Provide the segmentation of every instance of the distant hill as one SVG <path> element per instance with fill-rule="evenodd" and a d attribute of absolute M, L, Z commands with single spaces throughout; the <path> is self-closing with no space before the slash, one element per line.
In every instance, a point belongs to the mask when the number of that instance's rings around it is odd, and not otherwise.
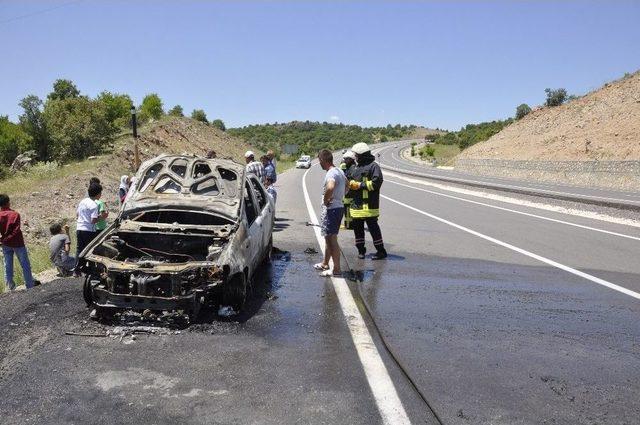
<path fill-rule="evenodd" d="M 572 160 L 579 161 L 602 160 L 640 160 L 640 70 L 623 78 L 606 84 L 601 88 L 582 97 L 556 107 L 545 107 L 536 109 L 521 119 L 514 122 L 487 140 L 470 147 L 459 154 L 458 159 L 552 160 Z"/>
<path fill-rule="evenodd" d="M 252 125 L 227 130 L 230 134 L 241 138 L 246 142 L 264 151 L 271 149 L 280 154 L 284 145 L 289 144 L 298 145 L 299 151 L 303 153 L 312 154 L 324 148 L 335 150 L 350 147 L 359 142 L 374 143 L 413 137 L 423 137 L 426 133 L 435 131 L 413 125 L 407 126 L 400 125 L 380 127 L 362 127 L 355 125 L 301 121 L 295 121 L 287 123 Z"/>

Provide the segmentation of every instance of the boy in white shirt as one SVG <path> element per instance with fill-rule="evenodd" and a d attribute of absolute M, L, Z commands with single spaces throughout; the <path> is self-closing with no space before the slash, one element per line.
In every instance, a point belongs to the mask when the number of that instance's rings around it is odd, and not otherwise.
<path fill-rule="evenodd" d="M 93 239 L 97 234 L 95 227 L 96 222 L 100 219 L 106 218 L 109 212 L 105 210 L 102 214 L 98 210 L 98 205 L 95 201 L 101 198 L 102 190 L 101 184 L 90 184 L 88 191 L 88 197 L 82 200 L 77 207 L 77 224 L 76 228 L 77 244 L 77 253 L 76 260 L 84 249 Z M 79 276 L 79 271 L 75 270 L 75 277 Z"/>

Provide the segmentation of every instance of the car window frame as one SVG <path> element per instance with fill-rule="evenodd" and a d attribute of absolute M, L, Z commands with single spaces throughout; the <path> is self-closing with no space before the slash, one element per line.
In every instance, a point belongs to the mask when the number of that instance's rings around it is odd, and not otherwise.
<path fill-rule="evenodd" d="M 257 204 L 260 208 L 258 209 L 260 214 L 269 204 L 268 195 L 264 189 L 264 188 L 259 180 L 255 175 L 251 175 L 249 178 L 252 184 L 252 188 L 255 192 L 259 192 L 263 200 L 263 205 Z M 256 198 L 255 194 L 254 192 L 254 198 Z"/>
<path fill-rule="evenodd" d="M 249 192 L 249 193 L 254 211 L 254 216 L 252 221 L 250 222 L 248 217 L 246 213 L 246 201 L 243 194 L 243 213 L 247 221 L 248 228 L 252 226 L 260 215 L 261 210 L 258 209 L 255 197 L 253 192 L 253 188 L 250 182 L 250 176 L 245 178 L 244 190 Z"/>

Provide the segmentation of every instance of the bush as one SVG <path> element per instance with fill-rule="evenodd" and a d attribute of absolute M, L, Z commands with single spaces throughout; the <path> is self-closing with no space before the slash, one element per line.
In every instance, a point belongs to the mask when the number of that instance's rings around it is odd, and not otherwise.
<path fill-rule="evenodd" d="M 91 100 L 85 97 L 48 101 L 45 105 L 44 115 L 52 143 L 51 150 L 52 158 L 63 161 L 71 159 L 81 159 L 99 153 L 112 141 L 116 128 L 108 119 L 107 109 L 104 103 Z"/>
<path fill-rule="evenodd" d="M 62 100 L 72 98 L 76 98 L 80 96 L 80 92 L 72 81 L 64 79 L 59 79 L 54 82 L 53 87 L 53 91 L 48 95 L 47 100 Z"/>
<path fill-rule="evenodd" d="M 191 114 L 191 118 L 197 121 L 208 123 L 208 122 L 205 111 L 204 113 L 204 110 L 198 109 L 194 109 Z"/>
<path fill-rule="evenodd" d="M 31 138 L 20 126 L 9 121 L 8 116 L 0 116 L 0 160 L 1 168 L 6 169 L 8 165 L 10 165 L 18 154 L 28 149 L 31 143 Z"/>
<path fill-rule="evenodd" d="M 420 154 L 421 158 L 428 157 L 432 157 L 432 159 L 435 155 L 435 148 L 432 146 L 427 145 L 421 149 Z"/>
<path fill-rule="evenodd" d="M 211 122 L 211 124 L 212 126 L 222 131 L 226 131 L 226 127 L 224 123 L 221 119 L 216 119 Z"/>
<path fill-rule="evenodd" d="M 457 134 L 454 132 L 449 132 L 442 135 L 438 135 L 434 140 L 434 142 L 438 144 L 449 145 L 457 145 L 459 141 L 458 140 Z"/>
<path fill-rule="evenodd" d="M 110 123 L 119 128 L 123 128 L 128 127 L 130 120 L 132 101 L 128 95 L 124 94 L 113 94 L 107 91 L 104 91 L 97 96 L 96 101 L 101 102 L 104 104 L 107 116 L 107 119 Z"/>
<path fill-rule="evenodd" d="M 49 155 L 49 151 L 50 139 L 47 131 L 43 113 L 43 103 L 41 99 L 34 95 L 28 95 L 19 102 L 23 110 L 23 114 L 19 116 L 20 127 L 31 137 L 32 141 L 31 148 L 35 150 L 38 154 L 39 159 L 44 160 L 48 159 Z"/>
<path fill-rule="evenodd" d="M 168 111 L 168 115 L 182 117 L 184 116 L 183 109 L 180 105 L 175 105 L 173 108 Z"/>
<path fill-rule="evenodd" d="M 531 112 L 531 108 L 526 104 L 523 103 L 516 108 L 516 119 L 518 120 L 529 114 Z"/>
<path fill-rule="evenodd" d="M 142 102 L 140 109 L 140 118 L 143 122 L 149 119 L 159 119 L 164 113 L 163 108 L 163 104 L 160 98 L 157 94 L 153 93 L 145 96 Z"/>
<path fill-rule="evenodd" d="M 548 87 L 545 91 L 546 95 L 546 100 L 545 104 L 550 107 L 559 106 L 563 104 L 567 98 L 567 91 L 563 88 L 553 90 Z"/>
<path fill-rule="evenodd" d="M 450 132 L 436 137 L 435 142 L 437 144 L 451 145 L 456 144 L 462 149 L 479 142 L 484 141 L 500 131 L 506 126 L 512 122 L 512 118 L 505 120 L 500 120 L 475 124 L 469 124 L 462 128 L 457 132 Z"/>

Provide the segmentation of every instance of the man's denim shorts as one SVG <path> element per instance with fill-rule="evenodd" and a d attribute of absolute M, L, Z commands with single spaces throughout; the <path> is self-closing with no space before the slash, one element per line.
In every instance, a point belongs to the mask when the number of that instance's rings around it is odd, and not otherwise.
<path fill-rule="evenodd" d="M 334 235 L 338 235 L 344 212 L 344 208 L 342 207 L 327 209 L 323 207 L 321 218 L 321 232 L 322 236 Z"/>

